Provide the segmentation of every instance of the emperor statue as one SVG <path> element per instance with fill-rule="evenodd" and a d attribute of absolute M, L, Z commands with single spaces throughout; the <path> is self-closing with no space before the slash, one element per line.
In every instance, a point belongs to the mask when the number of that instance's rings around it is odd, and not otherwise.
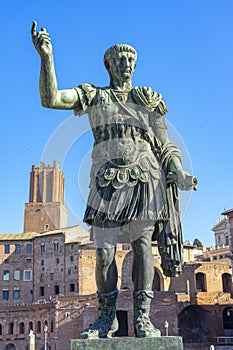
<path fill-rule="evenodd" d="M 136 65 L 137 53 L 133 47 L 125 44 L 112 45 L 104 54 L 104 63 L 110 78 L 110 84 L 105 87 L 97 87 L 88 83 L 66 90 L 58 90 L 50 38 L 45 28 L 36 31 L 37 24 L 33 21 L 32 30 L 32 41 L 41 58 L 40 85 L 41 102 L 44 107 L 65 110 L 73 110 L 76 116 L 88 115 L 94 138 L 90 179 L 90 190 L 83 222 L 90 225 L 96 248 L 96 283 L 100 314 L 93 324 L 82 331 L 81 337 L 87 339 L 111 337 L 118 329 L 116 313 L 117 285 L 118 275 L 115 257 L 117 242 L 130 242 L 133 250 L 133 270 L 132 268 L 134 315 L 133 320 L 136 337 L 160 337 L 160 331 L 154 327 L 149 318 L 150 305 L 153 297 L 152 286 L 154 271 L 151 242 L 157 239 L 159 252 L 161 256 L 161 265 L 165 275 L 172 277 L 180 276 L 182 262 L 182 233 L 180 217 L 178 189 L 185 190 L 195 189 L 197 180 L 182 169 L 181 153 L 177 146 L 169 140 L 165 117 L 167 107 L 161 95 L 148 87 L 132 87 L 132 78 Z"/>

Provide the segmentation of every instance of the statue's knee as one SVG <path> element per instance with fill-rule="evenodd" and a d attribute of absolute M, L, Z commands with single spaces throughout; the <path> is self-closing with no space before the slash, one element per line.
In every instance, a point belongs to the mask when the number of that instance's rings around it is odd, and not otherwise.
<path fill-rule="evenodd" d="M 98 267 L 103 268 L 104 268 L 110 265 L 112 262 L 114 258 L 114 248 L 113 250 L 108 248 L 97 248 L 96 251 L 96 263 Z"/>
<path fill-rule="evenodd" d="M 139 257 L 149 255 L 151 251 L 151 241 L 144 237 L 142 237 L 140 238 L 134 242 L 133 246 L 134 254 Z"/>

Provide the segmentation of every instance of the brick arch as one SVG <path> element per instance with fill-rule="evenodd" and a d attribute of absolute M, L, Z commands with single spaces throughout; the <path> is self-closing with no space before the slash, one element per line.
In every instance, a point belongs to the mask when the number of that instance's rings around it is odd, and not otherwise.
<path fill-rule="evenodd" d="M 224 334 L 227 336 L 233 336 L 233 308 L 231 307 L 225 307 L 223 310 L 222 314 L 223 322 Z"/>
<path fill-rule="evenodd" d="M 6 345 L 5 350 L 16 350 L 16 348 L 14 344 L 12 343 L 10 343 Z"/>
<path fill-rule="evenodd" d="M 204 307 L 196 305 L 190 305 L 182 310 L 178 316 L 178 322 L 179 336 L 182 336 L 184 343 L 207 343 L 212 340 L 211 329 L 211 315 Z"/>

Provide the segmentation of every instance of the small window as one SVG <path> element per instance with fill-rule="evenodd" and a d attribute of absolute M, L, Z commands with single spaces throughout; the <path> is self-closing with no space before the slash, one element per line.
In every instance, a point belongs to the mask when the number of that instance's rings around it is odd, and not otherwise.
<path fill-rule="evenodd" d="M 20 244 L 15 244 L 15 254 L 20 254 Z"/>
<path fill-rule="evenodd" d="M 44 296 L 44 286 L 41 286 L 39 290 L 40 296 Z"/>
<path fill-rule="evenodd" d="M 28 264 L 32 263 L 32 259 L 31 258 L 27 258 L 29 259 L 26 259 L 26 263 Z"/>
<path fill-rule="evenodd" d="M 60 259 L 58 257 L 56 260 L 56 264 L 59 264 L 60 263 Z"/>
<path fill-rule="evenodd" d="M 10 262 L 10 260 L 9 259 L 5 259 L 4 262 L 4 264 L 9 264 Z"/>
<path fill-rule="evenodd" d="M 32 276 L 31 271 L 32 270 L 24 270 L 24 281 L 31 281 Z"/>
<path fill-rule="evenodd" d="M 44 274 L 41 274 L 40 277 L 40 282 L 44 282 Z"/>
<path fill-rule="evenodd" d="M 71 269 L 68 269 L 68 275 L 71 275 Z"/>
<path fill-rule="evenodd" d="M 20 280 L 20 270 L 14 270 L 14 280 Z"/>
<path fill-rule="evenodd" d="M 26 244 L 26 252 L 28 253 L 32 253 L 32 244 Z"/>
<path fill-rule="evenodd" d="M 41 333 L 41 321 L 38 321 L 37 324 L 37 333 Z"/>
<path fill-rule="evenodd" d="M 55 241 L 54 244 L 54 251 L 57 251 L 59 247 L 59 245 L 58 241 Z"/>
<path fill-rule="evenodd" d="M 225 243 L 227 247 L 229 244 L 229 236 L 226 236 L 225 239 Z"/>
<path fill-rule="evenodd" d="M 223 292 L 226 293 L 231 293 L 232 291 L 232 278 L 231 274 L 225 273 L 223 274 L 222 275 L 222 284 Z"/>
<path fill-rule="evenodd" d="M 3 291 L 2 292 L 3 300 L 9 300 L 9 290 L 5 290 Z"/>
<path fill-rule="evenodd" d="M 71 262 L 75 261 L 74 260 L 74 256 L 71 256 L 70 259 Z"/>
<path fill-rule="evenodd" d="M 196 291 L 199 292 L 206 292 L 207 290 L 206 279 L 206 275 L 203 273 L 199 272 L 195 274 L 196 282 Z"/>
<path fill-rule="evenodd" d="M 2 324 L 0 324 L 0 335 L 3 335 L 2 329 L 3 331 L 2 327 Z"/>
<path fill-rule="evenodd" d="M 53 281 L 54 279 L 54 273 L 50 273 L 50 280 Z"/>
<path fill-rule="evenodd" d="M 69 291 L 71 292 L 75 292 L 75 284 L 73 283 L 72 282 L 69 286 Z"/>
<path fill-rule="evenodd" d="M 5 270 L 3 273 L 3 280 L 5 281 L 9 281 L 10 279 L 10 271 L 9 270 Z"/>
<path fill-rule="evenodd" d="M 54 288 L 54 294 L 57 295 L 59 294 L 59 285 L 55 285 Z"/>
<path fill-rule="evenodd" d="M 20 322 L 19 327 L 19 334 L 24 334 L 25 332 L 25 326 L 24 322 Z"/>
<path fill-rule="evenodd" d="M 4 254 L 9 254 L 10 252 L 10 245 L 9 244 L 5 244 L 4 247 Z"/>
<path fill-rule="evenodd" d="M 13 299 L 20 299 L 20 290 L 13 290 Z"/>
<path fill-rule="evenodd" d="M 44 260 L 41 260 L 41 266 L 44 266 Z"/>
<path fill-rule="evenodd" d="M 8 334 L 14 334 L 14 324 L 12 321 L 10 324 L 9 322 L 8 329 Z"/>
<path fill-rule="evenodd" d="M 74 250 L 74 244 L 71 244 L 71 250 Z"/>
<path fill-rule="evenodd" d="M 54 324 L 53 320 L 51 320 L 50 327 L 50 332 L 54 332 Z"/>
<path fill-rule="evenodd" d="M 49 231 L 49 224 L 45 224 L 44 226 L 44 230 L 47 231 Z"/>
<path fill-rule="evenodd" d="M 41 253 L 45 252 L 45 244 L 43 243 L 41 243 L 40 250 L 41 248 Z"/>
<path fill-rule="evenodd" d="M 29 333 L 32 329 L 33 332 L 33 322 L 29 322 Z"/>

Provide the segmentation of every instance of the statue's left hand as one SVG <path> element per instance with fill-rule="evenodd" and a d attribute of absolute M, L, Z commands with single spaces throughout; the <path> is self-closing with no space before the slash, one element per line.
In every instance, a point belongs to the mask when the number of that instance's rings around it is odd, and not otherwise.
<path fill-rule="evenodd" d="M 195 190 L 197 189 L 197 185 L 198 181 L 197 178 L 189 174 L 182 169 L 181 161 L 176 157 L 174 157 L 172 161 L 172 171 L 168 173 L 168 176 L 167 181 L 176 183 L 177 187 L 181 190 L 185 190 L 186 191 L 194 189 Z"/>

